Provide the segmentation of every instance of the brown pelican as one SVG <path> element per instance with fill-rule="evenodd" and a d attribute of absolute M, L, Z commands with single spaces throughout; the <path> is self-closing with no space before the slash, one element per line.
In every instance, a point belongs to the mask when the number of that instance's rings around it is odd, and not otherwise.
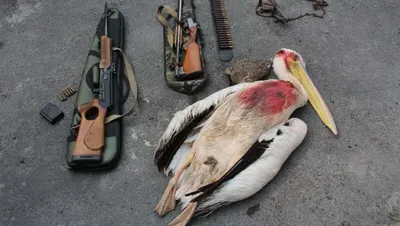
<path fill-rule="evenodd" d="M 276 55 L 273 61 L 273 69 L 279 80 L 273 79 L 251 83 L 244 83 L 229 87 L 219 91 L 175 114 L 168 127 L 161 138 L 155 153 L 154 161 L 159 171 L 163 171 L 167 176 L 170 172 L 174 174 L 155 210 L 161 216 L 174 209 L 177 200 L 181 202 L 183 212 L 168 225 L 186 225 L 193 216 L 209 214 L 216 209 L 227 204 L 248 198 L 257 192 L 273 179 L 289 156 L 303 140 L 307 131 L 307 125 L 299 119 L 295 118 L 288 119 L 295 110 L 303 106 L 309 101 L 323 122 L 337 135 L 337 130 L 332 116 L 325 102 L 308 75 L 303 58 L 297 52 L 287 49 L 281 49 Z"/>

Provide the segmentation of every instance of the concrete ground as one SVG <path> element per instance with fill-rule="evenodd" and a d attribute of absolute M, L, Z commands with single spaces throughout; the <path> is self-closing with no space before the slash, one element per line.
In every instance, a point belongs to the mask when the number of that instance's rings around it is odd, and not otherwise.
<path fill-rule="evenodd" d="M 122 158 L 116 170 L 96 173 L 77 173 L 68 170 L 65 159 L 66 140 L 75 98 L 60 103 L 54 95 L 67 83 L 78 84 L 95 28 L 103 11 L 103 2 L 92 0 L 87 1 L 1 0 L 0 9 L 0 225 L 165 225 L 177 215 L 178 210 L 162 218 L 157 217 L 153 210 L 169 179 L 157 172 L 152 163 L 153 150 L 173 114 L 190 103 L 189 98 L 168 88 L 163 79 L 162 29 L 154 14 L 159 5 L 175 6 L 177 1 L 131 1 L 125 0 L 113 1 L 125 16 L 127 29 L 125 50 L 135 67 L 140 95 L 141 114 L 135 117 L 131 116 L 124 119 L 124 141 Z M 205 218 L 194 219 L 191 224 L 200 225 L 400 225 L 400 156 L 399 145 L 400 123 L 400 63 L 400 17 L 398 0 L 373 0 L 367 1 L 351 0 L 331 1 L 324 19 L 307 17 L 283 26 L 270 19 L 256 16 L 254 12 L 258 0 L 231 0 L 226 2 L 234 43 L 235 59 L 250 58 L 271 58 L 280 47 L 292 48 L 300 52 L 306 60 L 309 72 L 331 108 L 341 135 L 335 137 L 323 125 L 309 105 L 295 113 L 309 125 L 309 132 L 303 143 L 290 157 L 274 180 L 253 197 L 221 209 Z M 198 19 L 205 35 L 207 68 L 210 74 L 209 84 L 198 95 L 198 99 L 227 86 L 216 52 L 215 39 L 208 1 L 196 1 Z M 65 118 L 57 125 L 50 125 L 38 113 L 47 102 L 53 102 L 65 112 Z M 283 13 L 291 17 L 313 9 L 309 1 L 277 0 Z M 251 217 L 247 214 L 248 208 L 259 204 L 259 209 Z"/>

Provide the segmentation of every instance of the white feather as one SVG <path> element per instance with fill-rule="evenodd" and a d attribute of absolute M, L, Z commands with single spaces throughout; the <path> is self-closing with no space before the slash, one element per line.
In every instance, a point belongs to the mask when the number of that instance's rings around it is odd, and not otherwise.
<path fill-rule="evenodd" d="M 211 197 L 210 197 L 198 207 L 198 211 L 214 205 L 218 205 L 223 203 L 227 204 L 245 199 L 255 194 L 277 175 L 283 164 L 294 150 L 298 147 L 305 137 L 307 130 L 307 126 L 301 119 L 293 118 L 286 121 L 290 124 L 288 126 L 284 126 L 284 122 L 272 128 L 260 136 L 260 141 L 274 139 L 262 156 L 238 175 L 223 184 L 222 187 L 216 190 Z M 281 135 L 277 136 L 278 129 L 282 131 Z M 183 203 L 183 208 L 187 203 Z M 184 199 L 187 201 L 190 199 Z"/>
<path fill-rule="evenodd" d="M 166 130 L 160 139 L 159 143 L 159 147 L 163 146 L 173 135 L 177 131 L 188 121 L 188 119 L 196 115 L 200 114 L 208 109 L 212 106 L 218 105 L 220 102 L 224 101 L 225 98 L 231 94 L 252 84 L 253 83 L 243 83 L 223 89 L 210 95 L 204 99 L 197 102 L 187 107 L 183 110 L 175 113 Z"/>
<path fill-rule="evenodd" d="M 223 89 L 219 91 L 214 93 L 202 100 L 198 101 L 181 111 L 176 112 L 173 117 L 164 133 L 160 139 L 157 146 L 155 153 L 168 143 L 168 142 L 175 134 L 178 131 L 187 123 L 189 119 L 193 117 L 202 113 L 207 110 L 212 106 L 215 106 L 225 101 L 227 97 L 239 90 L 255 85 L 260 82 L 256 82 L 252 83 L 243 83 Z M 163 171 L 167 176 L 171 170 L 175 172 L 183 162 L 189 152 L 188 148 L 184 147 L 180 147 L 180 148 L 174 156 L 174 157 L 168 168 Z M 195 128 L 196 130 L 202 127 L 204 122 L 203 122 Z"/>
<path fill-rule="evenodd" d="M 198 132 L 188 137 L 185 141 L 180 147 L 177 151 L 172 160 L 168 168 L 165 172 L 165 174 L 169 174 L 170 171 L 172 171 L 174 175 L 178 169 L 180 169 L 183 164 L 184 164 L 187 157 L 191 149 L 191 146 L 190 146 L 196 139 L 198 135 L 199 131 L 196 131 Z"/>

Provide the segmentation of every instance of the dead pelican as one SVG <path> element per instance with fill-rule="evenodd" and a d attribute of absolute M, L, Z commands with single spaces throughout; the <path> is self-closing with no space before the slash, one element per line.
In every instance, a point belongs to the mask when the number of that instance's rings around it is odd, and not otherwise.
<path fill-rule="evenodd" d="M 220 207 L 252 196 L 267 184 L 278 172 L 283 164 L 289 156 L 303 140 L 308 129 L 304 122 L 296 118 L 288 119 L 294 110 L 305 105 L 309 100 L 321 119 L 332 131 L 336 136 L 337 130 L 333 118 L 325 102 L 309 77 L 302 57 L 297 52 L 287 49 L 281 49 L 276 55 L 273 62 L 274 71 L 279 80 L 275 79 L 250 83 L 243 83 L 224 89 L 209 96 L 176 113 L 159 142 L 154 161 L 159 171 L 163 171 L 167 174 L 172 171 L 174 175 L 170 181 L 161 199 L 156 208 L 156 212 L 161 216 L 174 209 L 176 200 L 181 201 L 183 212 L 172 221 L 169 225 L 186 225 L 194 215 L 208 214 Z"/>

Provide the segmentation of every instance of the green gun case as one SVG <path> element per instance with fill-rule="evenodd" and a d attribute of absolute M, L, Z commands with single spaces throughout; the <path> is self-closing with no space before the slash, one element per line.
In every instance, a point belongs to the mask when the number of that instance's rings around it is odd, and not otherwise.
<path fill-rule="evenodd" d="M 122 128 L 122 119 L 115 120 L 105 125 L 105 145 L 102 152 L 102 161 L 95 163 L 76 163 L 72 161 L 72 154 L 75 144 L 77 133 L 77 128 L 80 122 L 80 116 L 77 110 L 77 106 L 90 102 L 93 98 L 92 92 L 93 84 L 93 74 L 98 75 L 99 71 L 100 51 L 100 38 L 105 32 L 104 26 L 105 22 L 103 14 L 99 23 L 90 48 L 82 74 L 82 78 L 80 84 L 77 94 L 69 135 L 67 139 L 67 153 L 66 157 L 67 163 L 70 169 L 89 170 L 110 169 L 116 166 L 121 156 Z M 129 93 L 129 87 L 127 79 L 124 75 L 123 60 L 119 51 L 112 51 L 112 63 L 115 67 L 113 75 L 113 86 L 115 91 L 113 96 L 114 104 L 111 108 L 107 110 L 107 116 L 113 114 L 120 114 L 121 107 L 127 98 Z M 112 41 L 112 47 L 123 49 L 124 39 L 124 20 L 123 16 L 117 8 L 110 8 L 108 11 L 108 35 Z M 122 93 L 123 87 L 127 87 L 125 93 Z"/>
<path fill-rule="evenodd" d="M 207 82 L 208 76 L 205 66 L 204 53 L 203 51 L 204 47 L 204 43 L 201 28 L 198 21 L 196 19 L 195 10 L 195 6 L 192 0 L 190 1 L 183 1 L 181 22 L 182 20 L 183 24 L 183 43 L 185 43 L 189 40 L 190 36 L 187 19 L 192 17 L 197 25 L 197 34 L 196 41 L 199 46 L 200 50 L 200 55 L 202 67 L 204 73 L 199 77 L 191 79 L 181 80 L 177 80 L 175 77 L 175 68 L 171 66 L 175 58 L 174 51 L 171 47 L 168 41 L 168 29 L 165 24 L 163 24 L 164 48 L 164 77 L 166 82 L 170 88 L 178 92 L 183 93 L 189 95 L 193 95 Z M 169 14 L 166 18 L 166 22 L 171 30 L 175 31 L 176 22 L 176 18 L 175 18 Z M 181 59 L 183 60 L 185 56 L 185 51 L 182 47 L 183 54 Z M 160 14 L 162 9 L 167 7 L 162 6 L 159 8 Z M 176 8 L 176 13 L 178 10 Z"/>

